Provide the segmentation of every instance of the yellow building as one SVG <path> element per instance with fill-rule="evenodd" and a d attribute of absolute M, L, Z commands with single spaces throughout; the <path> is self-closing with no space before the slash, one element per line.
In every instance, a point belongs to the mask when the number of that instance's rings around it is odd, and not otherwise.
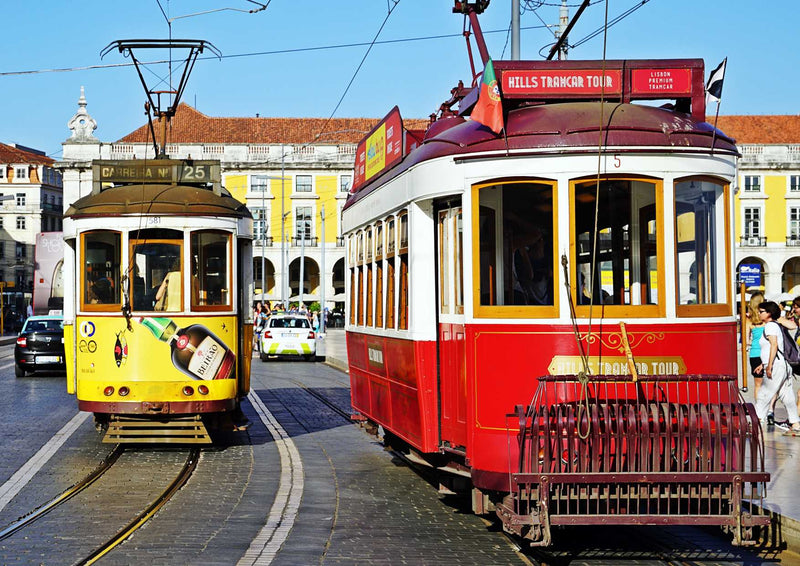
<path fill-rule="evenodd" d="M 255 291 L 253 300 L 308 304 L 324 301 L 326 307 L 344 309 L 344 248 L 341 233 L 341 211 L 351 186 L 356 145 L 380 120 L 364 118 L 309 118 L 211 117 L 181 103 L 169 126 L 166 154 L 175 159 L 211 159 L 221 161 L 223 185 L 236 198 L 246 203 L 254 217 L 253 268 Z M 93 139 L 67 140 L 64 144 L 63 161 L 58 165 L 64 173 L 65 202 L 72 202 L 89 191 L 91 186 L 91 161 L 95 159 L 126 159 L 155 157 L 149 126 L 144 125 L 115 142 L 108 143 Z"/>
<path fill-rule="evenodd" d="M 800 116 L 725 116 L 719 118 L 718 128 L 735 139 L 742 155 L 739 161 L 738 186 L 734 187 L 735 195 L 734 223 L 736 240 L 735 253 L 737 268 L 743 265 L 760 266 L 761 284 L 768 299 L 800 296 Z"/>

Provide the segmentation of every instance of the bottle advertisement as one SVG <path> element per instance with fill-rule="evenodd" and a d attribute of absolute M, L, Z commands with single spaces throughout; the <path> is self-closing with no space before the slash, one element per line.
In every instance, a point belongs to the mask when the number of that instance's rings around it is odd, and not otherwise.
<path fill-rule="evenodd" d="M 107 378 L 135 381 L 207 381 L 235 379 L 235 349 L 238 339 L 235 316 L 209 317 L 183 317 L 135 316 L 131 318 L 129 330 L 124 317 L 80 316 L 76 322 L 76 344 L 77 370 L 80 378 L 102 380 Z"/>

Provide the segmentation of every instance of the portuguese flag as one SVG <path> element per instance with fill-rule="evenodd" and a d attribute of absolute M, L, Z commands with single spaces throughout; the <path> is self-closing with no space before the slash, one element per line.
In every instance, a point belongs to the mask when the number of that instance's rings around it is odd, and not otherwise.
<path fill-rule="evenodd" d="M 483 74 L 482 82 L 480 88 L 479 98 L 471 114 L 471 119 L 476 121 L 486 126 L 496 133 L 499 134 L 504 127 L 502 105 L 499 86 L 495 76 L 492 60 L 488 59 Z"/>

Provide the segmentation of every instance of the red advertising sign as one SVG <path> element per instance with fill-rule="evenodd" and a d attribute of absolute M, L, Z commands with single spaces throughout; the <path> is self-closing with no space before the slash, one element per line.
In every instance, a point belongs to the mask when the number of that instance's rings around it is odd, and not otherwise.
<path fill-rule="evenodd" d="M 356 154 L 353 188 L 354 191 L 377 175 L 392 167 L 402 159 L 404 154 L 402 118 L 396 105 L 379 124 L 358 144 Z"/>
<path fill-rule="evenodd" d="M 618 94 L 622 92 L 622 74 L 620 70 L 610 69 L 605 71 L 594 69 L 552 69 L 548 70 L 502 70 L 502 82 L 501 91 L 503 96 L 526 95 L 600 95 L 601 91 L 607 94 Z"/>
<path fill-rule="evenodd" d="M 687 68 L 665 68 L 663 69 L 633 69 L 631 72 L 631 92 L 634 94 L 662 94 L 666 96 L 686 94 L 691 94 L 692 90 L 691 74 L 691 70 Z"/>

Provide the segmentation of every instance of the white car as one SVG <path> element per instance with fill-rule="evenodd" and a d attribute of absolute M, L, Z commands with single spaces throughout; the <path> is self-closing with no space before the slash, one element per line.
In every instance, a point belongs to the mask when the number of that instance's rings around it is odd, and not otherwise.
<path fill-rule="evenodd" d="M 316 357 L 316 335 L 307 317 L 302 315 L 281 314 L 272 316 L 267 320 L 261 335 L 260 352 L 261 361 L 267 361 L 269 356 L 302 356 L 309 361 L 314 361 Z"/>

